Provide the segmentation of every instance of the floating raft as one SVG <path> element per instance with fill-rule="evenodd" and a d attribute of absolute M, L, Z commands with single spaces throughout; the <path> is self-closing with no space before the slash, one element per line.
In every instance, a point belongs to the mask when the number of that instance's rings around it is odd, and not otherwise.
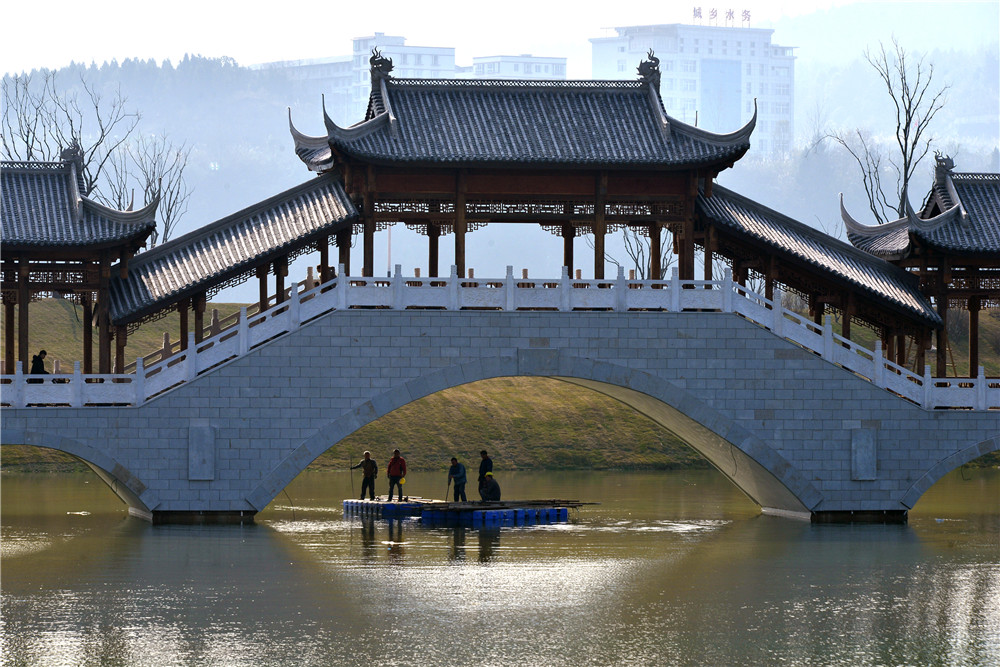
<path fill-rule="evenodd" d="M 588 504 L 575 500 L 552 499 L 548 500 L 520 500 L 489 502 L 450 502 L 419 498 L 408 498 L 400 503 L 380 500 L 343 500 L 344 516 L 363 516 L 375 518 L 394 519 L 419 516 L 422 523 L 430 525 L 463 525 L 477 527 L 522 526 L 564 522 L 568 521 L 568 509 Z"/>

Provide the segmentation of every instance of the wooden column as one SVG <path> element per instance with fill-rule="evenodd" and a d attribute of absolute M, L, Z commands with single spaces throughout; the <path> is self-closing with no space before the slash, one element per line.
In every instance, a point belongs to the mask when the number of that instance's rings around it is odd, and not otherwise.
<path fill-rule="evenodd" d="M 337 233 L 335 241 L 338 248 L 338 264 L 342 264 L 344 267 L 345 274 L 349 276 L 351 271 L 351 252 L 352 229 L 348 228 Z"/>
<path fill-rule="evenodd" d="M 428 236 L 428 277 L 439 277 L 439 242 L 441 233 L 441 229 L 439 225 L 429 221 L 427 230 Z"/>
<path fill-rule="evenodd" d="M 907 354 L 906 347 L 906 335 L 902 332 L 898 332 L 896 336 L 896 363 L 900 366 L 905 366 Z"/>
<path fill-rule="evenodd" d="M 100 261 L 97 311 L 98 331 L 98 373 L 103 374 L 109 374 L 112 370 L 111 335 L 111 325 L 108 302 L 110 273 L 110 260 L 105 254 Z"/>
<path fill-rule="evenodd" d="M 942 326 L 937 332 L 936 369 L 936 377 L 947 377 L 947 357 L 948 337 L 947 326 L 948 304 L 948 299 L 943 290 L 939 293 L 938 300 L 938 313 L 942 320 Z"/>
<path fill-rule="evenodd" d="M 979 360 L 979 315 L 981 307 L 981 299 L 977 296 L 969 298 L 968 302 L 969 318 L 969 359 L 970 377 L 974 377 L 978 374 Z"/>
<path fill-rule="evenodd" d="M 886 328 L 883 333 L 882 337 L 885 356 L 888 360 L 895 362 L 896 356 L 896 337 L 891 329 Z"/>
<path fill-rule="evenodd" d="M 650 242 L 649 273 L 649 279 L 654 280 L 660 280 L 662 271 L 661 264 L 661 256 L 662 252 L 660 234 L 660 227 L 658 223 L 654 223 L 648 226 L 648 231 Z"/>
<path fill-rule="evenodd" d="M 15 361 L 15 315 L 16 305 L 12 299 L 3 298 L 4 314 L 4 372 L 11 375 L 14 371 Z"/>
<path fill-rule="evenodd" d="M 92 294 L 88 292 L 81 293 L 81 300 L 83 311 L 83 368 L 82 372 L 85 374 L 93 374 L 93 311 Z"/>
<path fill-rule="evenodd" d="M 813 320 L 815 324 L 822 325 L 823 323 L 823 318 L 825 311 L 825 304 L 818 299 L 816 295 L 812 295 L 810 298 L 810 309 L 813 316 Z"/>
<path fill-rule="evenodd" d="M 775 255 L 769 256 L 765 271 L 765 298 L 770 301 L 774 299 L 774 283 L 778 272 L 777 265 L 777 261 Z"/>
<path fill-rule="evenodd" d="M 188 346 L 190 300 L 186 298 L 177 303 L 177 307 L 179 318 L 180 350 L 186 350 Z"/>
<path fill-rule="evenodd" d="M 374 276 L 374 237 L 375 229 L 374 208 L 375 186 L 375 173 L 374 166 L 368 165 L 363 201 L 362 215 L 363 221 L 363 263 L 362 274 L 365 278 Z"/>
<path fill-rule="evenodd" d="M 607 171 L 600 171 L 596 180 L 594 229 L 595 254 L 594 259 L 594 273 L 595 279 L 605 279 L 605 245 L 607 229 L 605 215 L 607 188 Z"/>
<path fill-rule="evenodd" d="M 854 297 L 849 291 L 846 296 L 842 314 L 842 319 L 841 336 L 846 339 L 850 339 L 851 325 L 851 321 L 855 308 Z"/>
<path fill-rule="evenodd" d="M 195 340 L 198 344 L 203 340 L 204 324 L 204 316 L 207 305 L 206 293 L 203 292 L 193 297 L 194 325 Z"/>
<path fill-rule="evenodd" d="M 703 279 L 710 282 L 713 278 L 713 256 L 716 240 L 716 232 L 714 226 L 710 224 L 706 227 L 705 238 L 704 263 Z"/>
<path fill-rule="evenodd" d="M 574 267 L 574 245 L 575 229 L 572 224 L 566 223 L 562 225 L 561 233 L 563 240 L 563 265 L 567 267 L 571 277 L 573 275 Z"/>
<path fill-rule="evenodd" d="M 464 278 L 466 274 L 466 233 L 467 229 L 466 218 L 466 174 L 464 170 L 459 170 L 456 175 L 455 221 L 454 225 L 455 239 L 455 260 L 458 276 Z"/>
<path fill-rule="evenodd" d="M 119 374 L 124 373 L 125 361 L 125 350 L 127 343 L 127 326 L 115 326 L 115 359 L 114 372 Z"/>
<path fill-rule="evenodd" d="M 316 243 L 320 256 L 320 282 L 325 283 L 332 278 L 331 272 L 332 273 L 329 262 L 329 237 L 324 237 Z"/>
<path fill-rule="evenodd" d="M 285 279 L 288 274 L 288 262 L 287 255 L 276 259 L 273 263 L 276 286 L 276 304 L 282 303 L 286 300 L 285 290 Z"/>
<path fill-rule="evenodd" d="M 27 374 L 30 369 L 29 360 L 30 360 L 28 332 L 30 295 L 29 281 L 30 273 L 28 262 L 22 258 L 18 268 L 18 292 L 17 297 L 18 315 L 17 319 L 18 337 L 18 357 L 22 373 Z"/>
<path fill-rule="evenodd" d="M 267 284 L 268 268 L 268 264 L 257 266 L 256 271 L 259 289 L 259 311 L 264 313 L 268 308 L 268 288 Z"/>

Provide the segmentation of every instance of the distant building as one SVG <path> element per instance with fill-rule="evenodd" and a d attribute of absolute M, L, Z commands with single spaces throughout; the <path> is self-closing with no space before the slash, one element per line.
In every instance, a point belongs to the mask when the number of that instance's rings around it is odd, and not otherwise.
<path fill-rule="evenodd" d="M 637 66 L 651 48 L 660 61 L 662 98 L 668 114 L 688 123 L 694 124 L 714 132 L 726 132 L 740 127 L 753 112 L 754 99 L 757 99 L 758 117 L 751 153 L 774 155 L 787 152 L 792 148 L 794 101 L 794 47 L 777 46 L 770 41 L 774 30 L 730 26 L 664 24 L 615 28 L 616 36 L 592 38 L 592 76 L 596 79 L 635 79 Z"/>
<path fill-rule="evenodd" d="M 353 41 L 352 55 L 315 59 L 281 61 L 262 64 L 255 68 L 282 70 L 294 81 L 307 82 L 325 95 L 327 113 L 338 123 L 351 124 L 364 118 L 370 94 L 370 60 L 373 49 L 377 48 L 382 56 L 392 60 L 395 73 L 402 78 L 444 79 L 469 78 L 503 79 L 566 79 L 566 58 L 534 56 L 530 55 L 473 57 L 473 65 L 456 66 L 454 47 L 408 46 L 404 37 L 377 32 L 370 36 L 357 37 Z"/>
<path fill-rule="evenodd" d="M 566 79 L 566 57 L 542 57 L 524 54 L 516 56 L 506 56 L 502 55 L 482 57 L 474 57 L 471 74 L 471 78 L 506 79 Z"/>

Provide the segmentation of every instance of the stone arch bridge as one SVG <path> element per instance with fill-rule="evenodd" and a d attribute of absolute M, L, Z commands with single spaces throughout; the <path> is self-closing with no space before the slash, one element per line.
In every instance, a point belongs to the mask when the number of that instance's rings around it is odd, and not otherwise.
<path fill-rule="evenodd" d="M 731 281 L 683 281 L 569 280 L 515 281 L 510 268 L 505 279 L 403 278 L 398 269 L 393 279 L 341 278 L 292 296 L 289 302 L 241 322 L 156 366 L 114 376 L 4 376 L 2 444 L 28 444 L 65 451 L 88 462 L 136 514 L 154 520 L 250 520 L 316 457 L 334 443 L 394 409 L 441 390 L 489 378 L 523 376 L 554 378 L 619 399 L 668 428 L 706 457 L 767 512 L 831 520 L 902 521 L 924 491 L 951 469 L 1000 447 L 1000 385 L 983 377 L 948 381 L 917 375 L 832 333 L 830 322 L 820 326 L 780 307 L 780 293 L 769 301 Z"/>

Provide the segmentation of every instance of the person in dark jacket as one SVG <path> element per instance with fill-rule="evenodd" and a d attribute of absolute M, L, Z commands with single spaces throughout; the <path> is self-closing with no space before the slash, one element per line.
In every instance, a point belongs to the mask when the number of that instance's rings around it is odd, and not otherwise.
<path fill-rule="evenodd" d="M 43 348 L 38 354 L 33 356 L 30 369 L 30 374 L 49 374 L 45 369 L 44 360 L 47 354 Z"/>
<path fill-rule="evenodd" d="M 377 462 L 371 458 L 370 451 L 365 451 L 363 455 L 363 459 L 356 465 L 351 468 L 351 470 L 361 468 L 363 473 L 363 478 L 360 499 L 364 500 L 366 488 L 367 488 L 370 500 L 375 500 L 375 495 L 374 488 L 378 470 Z"/>
<path fill-rule="evenodd" d="M 464 465 L 458 462 L 457 457 L 452 457 L 450 467 L 448 473 L 449 484 L 454 483 L 454 501 L 457 502 L 467 502 L 467 497 L 465 491 L 467 480 L 466 470 Z"/>
<path fill-rule="evenodd" d="M 387 475 L 389 479 L 389 485 L 388 500 L 391 501 L 394 487 L 398 487 L 398 499 L 401 503 L 403 499 L 402 485 L 401 480 L 405 477 L 406 471 L 406 462 L 400 455 L 400 449 L 395 449 L 391 458 L 387 466 Z"/>
<path fill-rule="evenodd" d="M 485 500 L 485 498 L 482 498 L 483 487 L 488 473 L 492 473 L 493 467 L 493 463 L 486 450 L 481 450 L 481 462 L 479 467 L 478 484 L 481 498 Z"/>
<path fill-rule="evenodd" d="M 480 491 L 484 502 L 491 501 L 501 501 L 501 491 L 499 485 L 495 480 L 492 472 L 485 473 L 486 479 Z"/>

